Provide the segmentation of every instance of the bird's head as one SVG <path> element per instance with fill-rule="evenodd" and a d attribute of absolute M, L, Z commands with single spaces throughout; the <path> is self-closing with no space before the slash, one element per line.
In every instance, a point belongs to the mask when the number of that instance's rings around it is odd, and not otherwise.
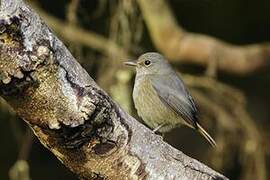
<path fill-rule="evenodd" d="M 136 67 L 136 72 L 137 76 L 142 75 L 158 74 L 160 75 L 170 73 L 172 70 L 169 64 L 165 58 L 160 54 L 155 52 L 149 52 L 140 56 L 137 60 L 133 61 L 127 61 L 123 63 L 126 65 Z"/>

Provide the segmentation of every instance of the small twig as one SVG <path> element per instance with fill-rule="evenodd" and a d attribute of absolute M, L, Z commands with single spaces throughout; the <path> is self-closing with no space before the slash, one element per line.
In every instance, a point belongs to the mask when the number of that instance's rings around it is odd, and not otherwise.
<path fill-rule="evenodd" d="M 79 3 L 79 0 L 71 0 L 68 6 L 66 13 L 67 19 L 70 24 L 75 25 L 77 24 L 77 11 Z"/>
<path fill-rule="evenodd" d="M 217 76 L 218 64 L 219 59 L 217 58 L 219 58 L 218 51 L 219 48 L 216 48 L 216 50 L 209 58 L 208 64 L 206 68 L 205 74 L 209 77 L 215 78 Z"/>
<path fill-rule="evenodd" d="M 33 138 L 33 133 L 31 129 L 29 128 L 27 128 L 27 129 L 24 136 L 21 146 L 18 156 L 18 160 L 27 160 L 32 146 Z"/>

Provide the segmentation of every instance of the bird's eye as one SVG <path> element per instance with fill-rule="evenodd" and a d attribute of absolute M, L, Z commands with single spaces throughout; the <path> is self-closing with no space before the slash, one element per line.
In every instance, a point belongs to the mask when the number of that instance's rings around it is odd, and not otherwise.
<path fill-rule="evenodd" d="M 144 64 L 147 66 L 148 66 L 152 63 L 151 62 L 150 60 L 146 60 L 145 62 L 144 60 Z"/>

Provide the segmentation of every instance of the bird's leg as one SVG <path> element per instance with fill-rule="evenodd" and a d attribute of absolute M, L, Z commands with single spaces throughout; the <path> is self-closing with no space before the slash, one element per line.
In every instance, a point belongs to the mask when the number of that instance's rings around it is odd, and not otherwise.
<path fill-rule="evenodd" d="M 160 128 L 164 127 L 166 124 L 162 124 L 158 125 L 154 130 L 153 128 L 153 133 L 157 135 L 163 140 L 164 136 L 164 133 L 158 132 Z"/>
<path fill-rule="evenodd" d="M 160 125 L 156 127 L 153 131 L 155 133 L 161 128 L 165 126 L 167 124 L 160 124 Z"/>

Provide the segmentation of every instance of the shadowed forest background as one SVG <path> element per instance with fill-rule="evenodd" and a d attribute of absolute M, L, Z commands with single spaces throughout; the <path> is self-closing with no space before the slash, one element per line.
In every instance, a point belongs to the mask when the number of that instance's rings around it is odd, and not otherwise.
<path fill-rule="evenodd" d="M 44 0 L 26 1 L 44 20 L 48 25 L 66 45 L 73 55 L 104 90 L 128 112 L 138 119 L 131 97 L 134 80 L 134 71 L 123 66 L 123 61 L 136 58 L 143 53 L 151 51 L 157 51 L 163 54 L 182 75 L 184 81 L 189 88 L 200 110 L 200 121 L 217 142 L 218 148 L 214 149 L 193 130 L 186 128 L 176 129 L 164 137 L 166 141 L 186 154 L 206 164 L 231 179 L 254 179 L 265 180 L 269 177 L 268 172 L 270 168 L 269 149 L 270 125 L 269 121 L 270 115 L 270 74 L 269 70 L 270 50 L 270 21 L 269 13 L 270 1 L 264 0 L 253 1 L 249 0 L 158 0 L 162 4 L 152 2 L 152 6 L 147 5 L 146 0 L 73 0 L 69 1 L 61 0 L 54 1 Z M 27 164 L 18 165 L 17 169 L 13 166 L 19 158 L 28 162 L 30 179 L 77 179 L 74 175 L 67 169 L 47 150 L 36 139 L 23 121 L 20 121 L 12 109 L 1 99 L 0 114 L 1 147 L 0 152 L 0 179 L 7 179 L 14 176 L 21 168 L 27 180 Z M 168 11 L 162 11 L 168 7 Z"/>

